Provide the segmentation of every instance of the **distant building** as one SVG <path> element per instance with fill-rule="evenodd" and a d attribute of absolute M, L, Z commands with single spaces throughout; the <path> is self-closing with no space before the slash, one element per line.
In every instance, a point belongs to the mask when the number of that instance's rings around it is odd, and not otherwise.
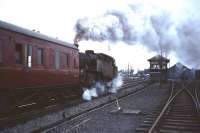
<path fill-rule="evenodd" d="M 150 68 L 149 71 L 150 77 L 152 81 L 165 81 L 167 78 L 168 62 L 169 64 L 170 60 L 160 55 L 157 55 L 149 59 L 148 60 L 150 64 Z"/>
<path fill-rule="evenodd" d="M 196 74 L 194 69 L 190 69 L 182 64 L 180 63 L 176 63 L 176 64 L 168 69 L 168 79 L 177 80 L 192 80 L 200 76 L 198 74 L 200 74 L 200 73 L 197 72 L 199 71 L 196 71 Z"/>

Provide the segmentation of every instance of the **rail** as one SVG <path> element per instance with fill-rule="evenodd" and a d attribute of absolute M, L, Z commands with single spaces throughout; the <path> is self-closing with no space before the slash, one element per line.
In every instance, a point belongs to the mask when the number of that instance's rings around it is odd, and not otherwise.
<path fill-rule="evenodd" d="M 199 96 L 197 90 L 198 88 L 196 86 L 195 91 L 195 97 L 197 101 L 198 107 L 198 113 L 200 113 L 200 105 Z"/>
<path fill-rule="evenodd" d="M 197 113 L 200 114 L 200 104 L 198 92 L 198 86 L 196 82 L 195 81 L 195 85 L 194 89 L 193 87 L 194 91 L 193 93 L 195 94 L 192 94 L 191 89 L 189 89 L 185 87 L 185 88 L 188 93 L 192 98 L 194 103 L 195 103 Z"/>
<path fill-rule="evenodd" d="M 60 121 L 58 121 L 49 125 L 43 127 L 39 129 L 34 130 L 33 133 L 38 132 L 49 132 L 58 126 L 65 122 L 69 122 L 81 117 L 82 117 L 88 114 L 101 109 L 107 106 L 111 105 L 116 102 L 116 98 L 110 100 L 109 101 L 94 107 L 85 111 L 81 112 L 77 114 L 75 114 L 71 116 Z M 139 89 L 133 90 L 135 91 L 128 93 L 130 94 L 126 94 L 120 97 L 118 97 L 118 101 L 122 100 L 127 97 L 130 96 L 136 95 L 137 94 L 143 91 L 146 87 L 145 86 Z"/>
<path fill-rule="evenodd" d="M 193 102 L 194 102 L 196 107 L 196 111 L 199 112 L 199 106 L 197 101 L 196 96 L 193 96 L 197 94 L 195 94 L 193 95 L 191 91 L 190 92 L 188 88 L 185 88 L 186 92 L 192 97 Z M 196 92 L 195 91 L 195 93 L 196 93 Z"/>
<path fill-rule="evenodd" d="M 174 91 L 174 83 L 172 83 L 172 88 L 171 93 L 164 107 L 159 115 L 156 119 L 151 127 L 148 132 L 149 133 L 153 133 L 153 132 L 158 125 L 159 122 L 163 116 L 166 110 L 170 104 L 179 93 L 180 95 L 180 91 L 181 92 L 185 89 L 183 88 L 179 90 L 173 95 Z"/>

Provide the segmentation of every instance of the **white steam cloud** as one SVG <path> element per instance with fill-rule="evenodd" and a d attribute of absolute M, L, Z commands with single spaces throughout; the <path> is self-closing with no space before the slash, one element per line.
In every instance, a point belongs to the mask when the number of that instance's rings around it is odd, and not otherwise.
<path fill-rule="evenodd" d="M 151 50 L 159 53 L 163 53 L 167 55 L 171 52 L 175 52 L 177 57 L 186 64 L 196 68 L 200 68 L 200 48 L 199 44 L 200 40 L 200 14 L 198 10 L 200 9 L 200 1 L 194 0 L 178 0 L 174 1 L 156 0 L 145 0 L 137 1 L 133 0 L 132 2 L 129 2 L 125 8 L 115 8 L 111 10 L 107 11 L 101 16 L 94 18 L 82 18 L 77 21 L 75 28 L 77 34 L 75 39 L 80 40 L 107 41 L 108 40 L 114 42 L 118 41 L 122 41 L 126 43 L 131 45 L 136 44 L 141 44 L 145 46 Z"/>
<path fill-rule="evenodd" d="M 98 97 L 98 96 L 109 92 L 110 93 L 116 93 L 120 87 L 123 83 L 123 81 L 121 75 L 119 75 L 111 81 L 105 84 L 104 83 L 96 82 L 95 85 L 94 85 L 89 88 L 83 88 L 84 92 L 82 96 L 84 100 L 88 101 L 92 100 L 92 98 Z"/>

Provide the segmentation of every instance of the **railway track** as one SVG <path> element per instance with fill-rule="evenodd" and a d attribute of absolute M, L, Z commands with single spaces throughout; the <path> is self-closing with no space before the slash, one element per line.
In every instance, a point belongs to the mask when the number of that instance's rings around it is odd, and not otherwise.
<path fill-rule="evenodd" d="M 117 98 L 109 101 L 103 104 L 100 104 L 100 105 L 93 108 L 77 114 L 71 116 L 55 123 L 51 124 L 39 129 L 33 131 L 33 133 L 43 132 L 45 133 L 50 132 L 54 132 L 54 128 L 55 129 L 66 122 L 68 123 L 73 121 L 74 120 L 78 119 L 82 119 L 84 120 L 80 122 L 82 123 L 77 123 L 75 126 L 71 127 L 70 131 L 68 132 L 73 132 L 74 129 L 75 131 L 77 127 L 89 119 L 86 118 L 88 117 L 86 116 L 93 112 L 114 104 L 118 104 L 119 101 L 124 99 L 125 98 L 129 96 L 135 95 L 140 92 L 142 92 L 145 88 L 144 86 L 143 88 L 134 90 L 133 92 Z M 126 88 L 131 85 L 130 82 L 126 85 L 123 86 Z M 133 85 L 138 85 L 139 83 L 135 84 Z"/>
<path fill-rule="evenodd" d="M 200 131 L 200 118 L 199 111 L 200 107 L 199 102 L 199 97 L 198 90 L 195 86 L 194 83 L 190 83 L 187 82 L 183 83 L 177 83 L 173 85 L 172 86 L 171 93 L 168 99 L 165 104 L 164 104 L 159 107 L 146 117 L 144 121 L 136 131 L 138 133 L 199 133 Z"/>
<path fill-rule="evenodd" d="M 138 79 L 125 79 L 127 78 L 123 79 L 123 83 L 121 87 L 118 89 L 124 88 L 122 89 L 126 88 L 137 85 L 141 83 L 145 82 L 149 80 L 148 78 L 144 79 L 146 78 Z"/>
<path fill-rule="evenodd" d="M 46 114 L 55 112 L 62 109 L 77 105 L 83 102 L 83 101 L 80 96 L 78 97 L 70 97 L 73 98 L 69 104 L 69 102 L 59 103 L 53 101 L 49 102 L 50 103 L 45 105 L 47 106 L 40 107 L 42 106 L 38 106 L 35 104 L 28 103 L 20 105 L 15 109 L 13 113 L 11 112 L 10 112 L 6 114 L 0 114 L 0 126 L 1 128 L 11 126 L 13 126 L 20 123 L 21 122 L 27 121 L 35 118 L 38 117 L 42 116 Z M 129 87 L 138 85 L 143 83 L 147 81 L 143 79 L 138 79 L 136 80 L 126 80 L 126 83 L 122 85 L 123 86 L 119 89 L 124 89 Z"/>

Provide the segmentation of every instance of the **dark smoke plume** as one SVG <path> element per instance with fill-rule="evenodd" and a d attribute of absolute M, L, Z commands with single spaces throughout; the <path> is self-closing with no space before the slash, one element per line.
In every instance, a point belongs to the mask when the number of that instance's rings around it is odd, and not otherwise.
<path fill-rule="evenodd" d="M 198 11 L 199 8 L 197 7 L 200 3 L 194 0 L 189 1 L 183 0 L 185 2 L 187 1 L 187 6 L 182 9 L 180 14 L 175 17 L 173 15 L 177 12 L 171 12 L 158 6 L 149 5 L 151 10 L 146 11 L 147 5 L 143 3 L 137 4 L 134 3 L 128 6 L 127 5 L 128 12 L 123 10 L 116 10 L 108 11 L 103 15 L 99 17 L 95 18 L 83 18 L 78 20 L 75 26 L 76 34 L 75 41 L 85 40 L 102 41 L 112 41 L 110 42 L 122 41 L 130 45 L 137 44 L 141 44 L 145 46 L 151 50 L 159 53 L 163 53 L 167 55 L 171 52 L 175 52 L 178 58 L 184 63 L 193 67 L 200 68 L 200 48 L 199 44 L 200 40 L 200 21 Z M 154 0 L 155 4 L 158 1 Z M 184 2 L 180 2 L 180 4 Z"/>
<path fill-rule="evenodd" d="M 92 19 L 87 18 L 79 19 L 75 25 L 76 33 L 75 41 L 86 40 L 101 41 L 105 41 L 107 40 L 112 42 L 121 41 L 122 41 L 128 44 L 135 44 L 139 42 L 149 47 L 151 50 L 156 51 L 160 51 L 161 48 L 164 52 L 169 52 L 168 47 L 166 45 L 170 44 L 170 36 L 168 35 L 168 31 L 171 24 L 170 20 L 168 20 L 168 14 L 163 12 L 160 16 L 142 16 L 138 18 L 134 19 L 130 22 L 129 19 L 130 15 L 129 17 L 125 12 L 113 10 L 115 11 L 109 11 L 101 17 Z M 131 8 L 133 13 L 134 11 L 135 13 L 136 8 Z M 133 17 L 137 17 L 137 14 L 134 14 Z"/>

